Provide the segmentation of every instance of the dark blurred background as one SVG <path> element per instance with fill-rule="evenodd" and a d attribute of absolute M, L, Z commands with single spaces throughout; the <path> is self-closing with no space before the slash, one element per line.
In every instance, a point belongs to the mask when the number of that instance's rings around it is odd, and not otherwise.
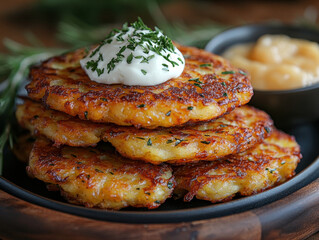
<path fill-rule="evenodd" d="M 24 44 L 32 43 L 36 45 L 76 47 L 87 44 L 106 35 L 109 30 L 115 26 L 120 26 L 126 21 L 130 22 L 136 20 L 136 16 L 141 16 L 144 21 L 151 26 L 157 25 L 175 40 L 188 45 L 204 46 L 207 41 L 218 32 L 227 27 L 246 23 L 268 21 L 278 21 L 296 24 L 306 24 L 317 28 L 317 16 L 319 9 L 319 0 L 284 0 L 278 1 L 254 0 L 243 0 L 239 1 L 223 0 L 174 0 L 109 0 L 105 1 L 97 0 L 11 0 L 2 2 L 0 10 L 0 40 L 8 38 Z M 5 53 L 6 47 L 1 43 L 0 51 Z"/>

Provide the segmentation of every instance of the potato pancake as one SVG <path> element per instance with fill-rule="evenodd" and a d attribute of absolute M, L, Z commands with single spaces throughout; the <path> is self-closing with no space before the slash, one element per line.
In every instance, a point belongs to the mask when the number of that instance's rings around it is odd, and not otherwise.
<path fill-rule="evenodd" d="M 249 150 L 240 154 L 229 156 L 221 160 L 210 162 L 203 162 L 196 164 L 189 164 L 184 166 L 178 167 L 174 175 L 177 183 L 174 193 L 178 195 L 184 195 L 184 201 L 191 201 L 195 195 L 199 199 L 207 200 L 212 202 L 227 201 L 232 199 L 236 194 L 246 196 L 254 194 L 263 191 L 283 182 L 290 178 L 294 175 L 294 171 L 301 157 L 299 146 L 293 137 L 276 130 L 264 142 Z"/>
<path fill-rule="evenodd" d="M 105 145 L 100 145 L 96 148 L 78 148 L 66 146 L 54 147 L 51 141 L 39 137 L 35 142 L 30 155 L 29 165 L 27 168 L 29 175 L 34 177 L 49 184 L 57 185 L 60 190 L 62 195 L 71 203 L 92 207 L 117 210 L 127 206 L 153 208 L 160 206 L 166 199 L 170 197 L 175 186 L 175 181 L 172 174 L 172 170 L 168 165 L 164 164 L 156 166 L 148 163 L 126 159 L 115 153 Z"/>
<path fill-rule="evenodd" d="M 176 45 L 184 56 L 186 61 L 185 68 L 180 77 L 171 79 L 161 84 L 153 86 L 130 86 L 117 84 L 111 85 L 91 81 L 78 62 L 89 53 L 86 49 L 80 49 L 61 56 L 54 57 L 31 69 L 30 75 L 31 83 L 26 87 L 29 97 L 37 101 L 41 101 L 49 107 L 66 113 L 72 116 L 77 116 L 81 119 L 97 122 L 109 122 L 119 125 L 140 127 L 153 129 L 160 126 L 167 127 L 209 120 L 216 118 L 238 106 L 244 105 L 251 99 L 253 92 L 249 77 L 245 72 L 233 67 L 223 58 L 196 48 Z"/>
<path fill-rule="evenodd" d="M 20 126 L 29 130 L 34 135 L 41 135 L 45 136 L 55 143 L 56 146 L 63 144 L 71 146 L 94 146 L 101 141 L 103 134 L 110 129 L 114 125 L 96 123 L 79 119 L 58 111 L 48 109 L 39 103 L 30 100 L 24 97 L 24 103 L 17 106 L 16 117 Z"/>
<path fill-rule="evenodd" d="M 143 160 L 155 164 L 159 164 L 162 162 L 179 163 L 183 163 L 202 160 L 213 160 L 231 154 L 241 152 L 253 146 L 269 135 L 273 127 L 273 123 L 269 116 L 264 112 L 249 106 L 244 106 L 237 108 L 230 113 L 210 122 L 203 123 L 199 125 L 169 128 L 153 129 L 139 129 L 132 127 L 118 126 L 107 124 L 100 124 L 78 119 L 61 112 L 47 109 L 39 103 L 26 99 L 24 104 L 18 106 L 16 114 L 19 124 L 31 131 L 33 135 L 44 135 L 55 143 L 56 146 L 62 144 L 73 146 L 91 146 L 97 144 L 100 140 L 109 141 L 121 155 L 133 159 Z"/>

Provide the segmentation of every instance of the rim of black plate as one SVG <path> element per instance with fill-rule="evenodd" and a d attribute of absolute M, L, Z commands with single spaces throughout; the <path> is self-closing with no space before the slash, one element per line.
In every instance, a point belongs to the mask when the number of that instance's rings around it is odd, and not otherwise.
<path fill-rule="evenodd" d="M 66 203 L 50 199 L 33 193 L 20 187 L 3 177 L 0 177 L 0 186 L 3 190 L 12 195 L 21 199 L 37 205 L 62 212 L 93 219 L 106 221 L 126 223 L 172 223 L 194 221 L 225 216 L 241 212 L 260 207 L 280 199 L 294 192 L 308 184 L 319 177 L 319 156 L 313 162 L 294 177 L 286 182 L 278 186 L 264 192 L 251 196 L 241 198 L 224 203 L 186 209 L 155 211 L 127 211 L 123 210 L 119 211 L 115 211 L 87 208 Z"/>

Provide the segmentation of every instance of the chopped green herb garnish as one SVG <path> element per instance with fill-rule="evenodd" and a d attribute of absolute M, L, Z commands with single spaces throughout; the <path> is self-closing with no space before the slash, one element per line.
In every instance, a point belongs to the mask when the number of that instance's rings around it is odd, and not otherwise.
<path fill-rule="evenodd" d="M 173 44 L 171 39 L 161 33 L 161 31 L 157 28 L 153 30 L 145 25 L 140 17 L 138 20 L 129 26 L 134 30 L 128 35 L 129 29 L 127 22 L 124 24 L 121 30 L 117 29 L 113 29 L 109 34 L 104 41 L 102 41 L 98 47 L 93 51 L 89 57 L 94 57 L 98 53 L 102 46 L 112 43 L 114 36 L 116 41 L 120 42 L 124 42 L 124 34 L 127 40 L 127 44 L 122 47 L 119 51 L 107 64 L 107 71 L 108 73 L 114 69 L 116 65 L 122 61 L 124 57 L 124 52 L 128 50 L 133 52 L 138 45 L 142 49 L 144 54 L 146 54 L 149 56 L 134 56 L 132 52 L 131 52 L 126 59 L 127 63 L 130 64 L 134 58 L 137 59 L 141 58 L 142 59 L 141 63 L 149 63 L 150 60 L 156 56 L 149 53 L 152 52 L 159 55 L 168 61 L 173 67 L 180 65 L 171 59 L 171 53 L 176 53 L 175 48 Z M 99 58 L 98 60 L 91 60 L 87 62 L 87 69 L 91 69 L 93 71 L 98 71 L 98 74 L 103 74 L 103 69 L 97 70 Z M 163 70 L 167 71 L 169 66 L 165 66 Z M 179 62 L 183 63 L 183 59 L 179 58 L 178 59 Z M 142 72 L 145 76 L 146 71 L 142 69 Z"/>
<path fill-rule="evenodd" d="M 100 98 L 101 100 L 106 102 L 109 101 L 105 98 Z"/>
<path fill-rule="evenodd" d="M 223 97 L 227 97 L 228 95 L 225 91 L 223 94 Z"/>
<path fill-rule="evenodd" d="M 33 117 L 34 119 L 38 119 L 40 117 L 38 115 L 34 115 Z"/>
<path fill-rule="evenodd" d="M 225 82 L 221 82 L 222 87 L 223 86 L 226 86 L 226 83 Z"/>
<path fill-rule="evenodd" d="M 281 165 L 283 165 L 287 162 L 285 161 L 283 161 L 282 160 Z"/>
<path fill-rule="evenodd" d="M 103 173 L 103 171 L 98 169 L 95 169 L 96 172 Z"/>
<path fill-rule="evenodd" d="M 166 144 L 169 144 L 173 142 L 173 140 L 167 140 Z"/>
<path fill-rule="evenodd" d="M 149 138 L 147 142 L 147 146 L 152 146 L 152 142 L 150 138 Z"/>
<path fill-rule="evenodd" d="M 140 108 L 144 108 L 145 106 L 145 104 L 141 104 L 136 107 Z"/>
<path fill-rule="evenodd" d="M 202 84 L 202 82 L 198 79 L 200 78 L 192 78 L 187 81 L 192 81 Z"/>
<path fill-rule="evenodd" d="M 234 74 L 236 72 L 234 71 L 225 71 L 220 74 Z"/>
<path fill-rule="evenodd" d="M 155 55 L 151 55 L 147 57 L 143 57 L 143 61 L 142 59 L 141 63 L 149 63 L 149 59 L 150 60 L 155 57 Z"/>
<path fill-rule="evenodd" d="M 194 107 L 193 106 L 189 106 L 188 105 L 187 110 L 193 110 Z"/>
<path fill-rule="evenodd" d="M 88 112 L 86 111 L 85 110 L 84 115 L 85 119 L 88 119 Z"/>
<path fill-rule="evenodd" d="M 206 144 L 210 144 L 210 141 L 201 141 L 201 143 Z"/>
<path fill-rule="evenodd" d="M 135 137 L 138 139 L 145 140 L 145 138 L 141 137 Z"/>
<path fill-rule="evenodd" d="M 194 83 L 194 85 L 202 89 L 202 86 L 198 83 Z"/>
<path fill-rule="evenodd" d="M 72 157 L 76 158 L 78 157 L 74 154 L 71 154 Z"/>
<path fill-rule="evenodd" d="M 164 115 L 169 116 L 171 115 L 171 110 L 170 110 Z"/>
<path fill-rule="evenodd" d="M 201 67 L 209 67 L 213 66 L 209 63 L 205 63 L 205 64 L 198 65 Z"/>
<path fill-rule="evenodd" d="M 147 73 L 148 72 L 143 69 L 141 69 L 141 73 L 142 71 L 143 75 L 146 75 Z"/>
<path fill-rule="evenodd" d="M 172 182 L 168 182 L 167 187 L 170 189 L 172 189 L 174 185 Z"/>
<path fill-rule="evenodd" d="M 108 172 L 112 175 L 114 175 L 114 173 L 112 172 Z"/>
<path fill-rule="evenodd" d="M 136 187 L 136 190 L 140 190 L 139 186 L 137 189 Z"/>
<path fill-rule="evenodd" d="M 127 58 L 127 62 L 129 65 L 132 61 L 133 59 L 133 55 L 131 52 L 130 54 Z"/>
<path fill-rule="evenodd" d="M 160 204 L 160 201 L 157 200 L 153 202 L 156 204 Z"/>
<path fill-rule="evenodd" d="M 267 127 L 264 127 L 264 128 L 267 133 L 271 133 L 269 132 L 271 131 L 269 127 L 265 126 Z"/>
<path fill-rule="evenodd" d="M 145 194 L 150 195 L 152 194 L 149 192 L 145 192 Z"/>
<path fill-rule="evenodd" d="M 104 68 L 102 69 L 97 68 L 96 71 L 98 75 L 99 76 L 104 73 Z"/>

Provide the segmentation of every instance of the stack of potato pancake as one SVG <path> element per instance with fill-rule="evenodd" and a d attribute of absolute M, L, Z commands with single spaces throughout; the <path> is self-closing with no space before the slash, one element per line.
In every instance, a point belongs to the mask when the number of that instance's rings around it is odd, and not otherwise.
<path fill-rule="evenodd" d="M 263 191 L 285 181 L 294 175 L 294 171 L 301 157 L 299 147 L 294 138 L 274 128 L 271 118 L 264 112 L 247 105 L 253 94 L 248 74 L 242 70 L 234 68 L 223 58 L 196 48 L 176 45 L 186 60 L 184 71 L 181 76 L 155 86 L 142 86 L 110 85 L 91 81 L 78 62 L 88 54 L 86 50 L 82 49 L 52 58 L 31 69 L 30 76 L 31 81 L 26 87 L 29 98 L 25 98 L 23 104 L 18 106 L 16 114 L 19 124 L 37 138 L 30 153 L 19 155 L 29 156 L 27 171 L 29 175 L 46 183 L 49 190 L 58 190 L 69 202 L 86 206 L 110 209 L 120 209 L 128 206 L 154 208 L 159 206 L 174 193 L 189 202 L 194 197 L 214 202 L 227 201 L 238 195 L 249 195 Z"/>

